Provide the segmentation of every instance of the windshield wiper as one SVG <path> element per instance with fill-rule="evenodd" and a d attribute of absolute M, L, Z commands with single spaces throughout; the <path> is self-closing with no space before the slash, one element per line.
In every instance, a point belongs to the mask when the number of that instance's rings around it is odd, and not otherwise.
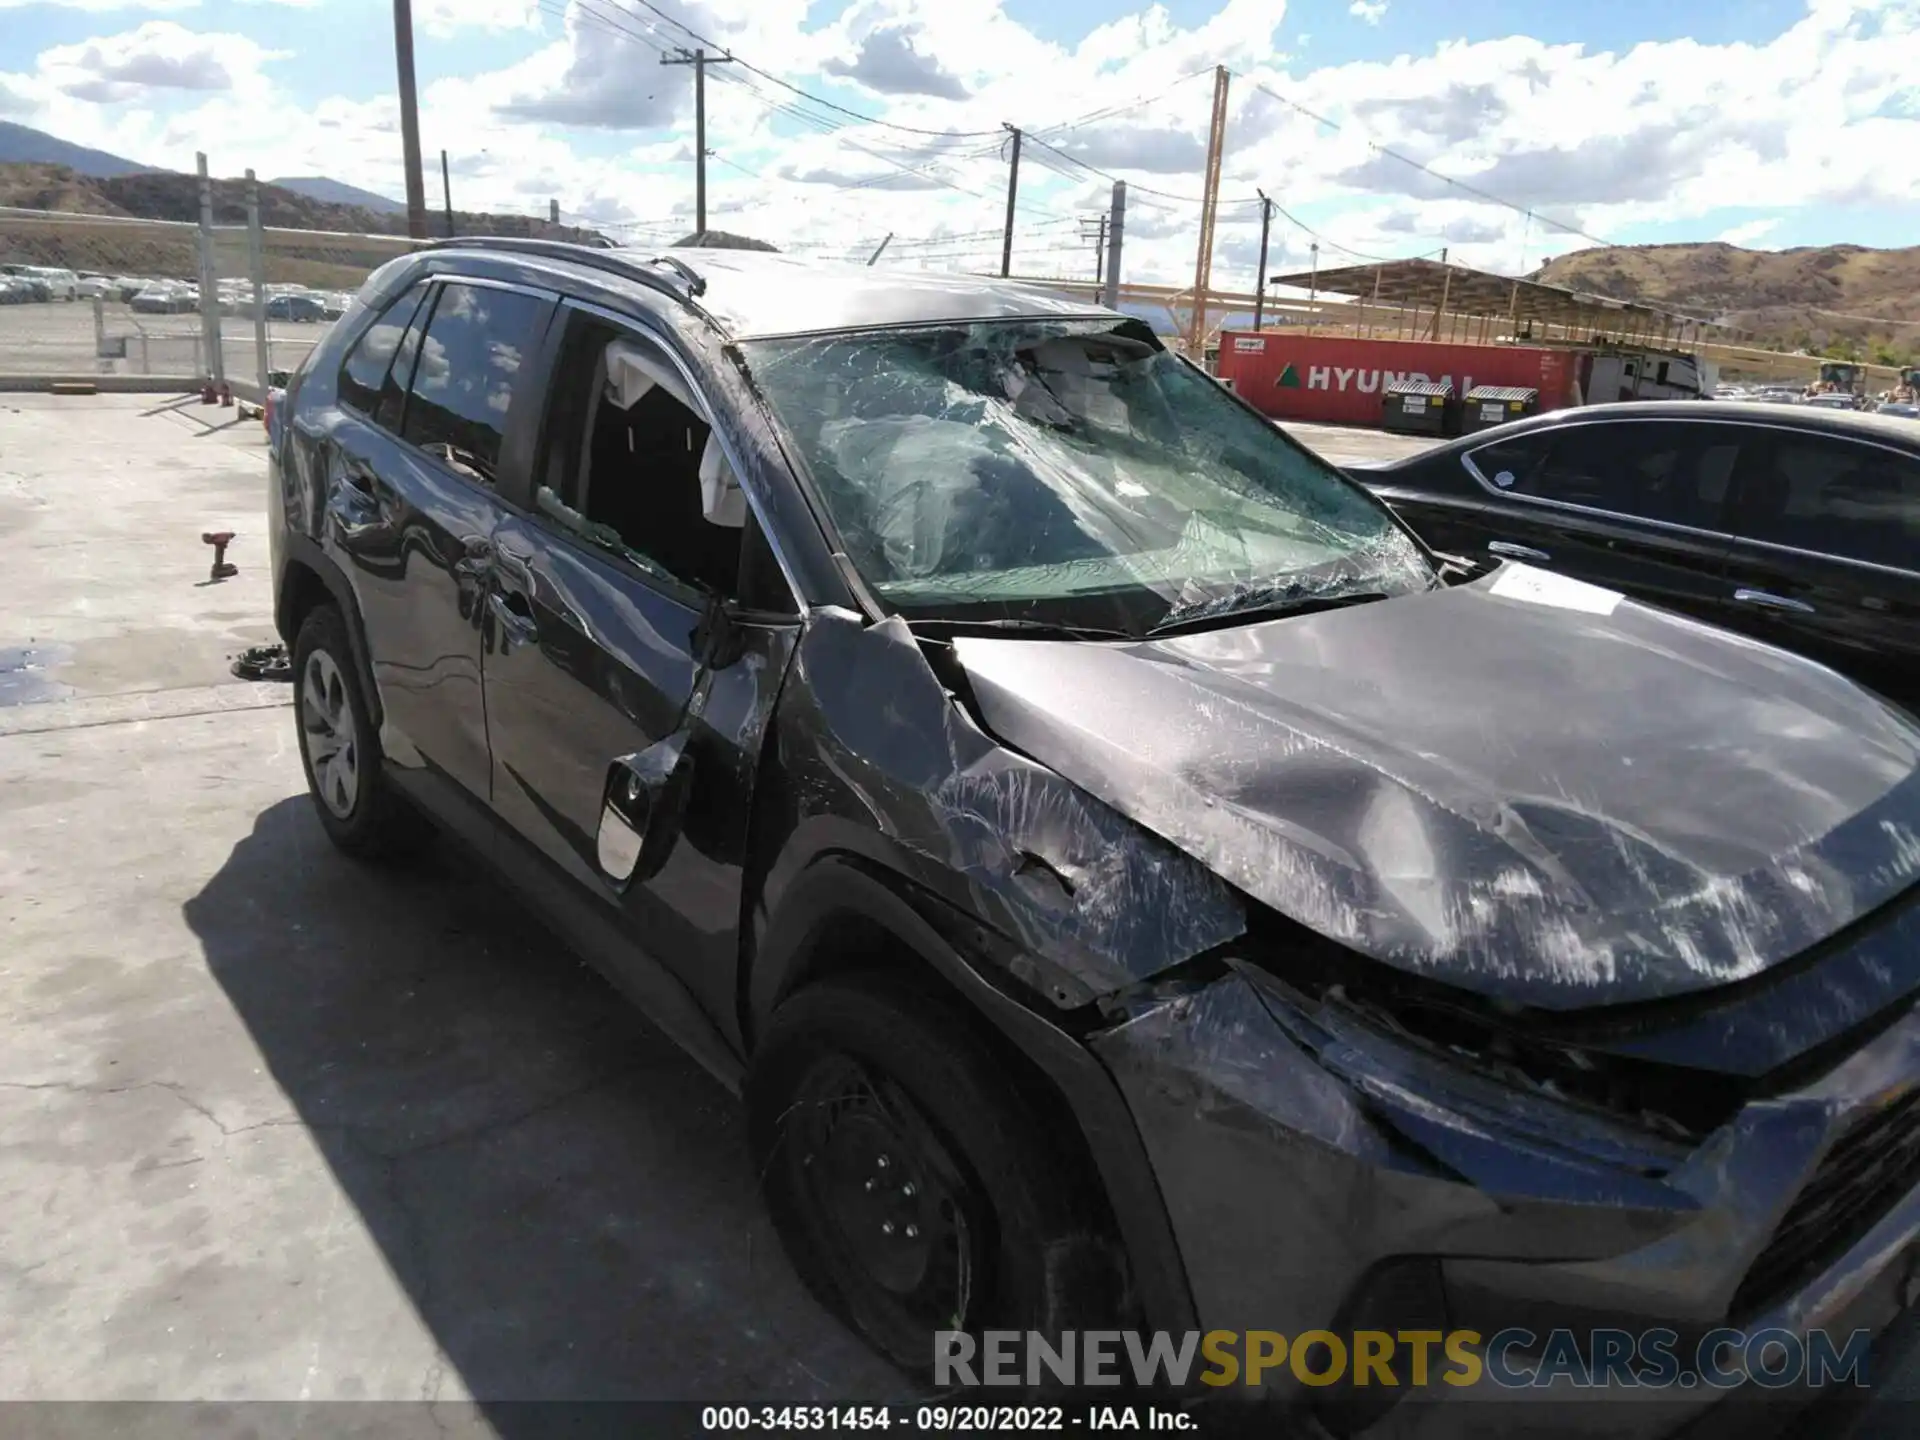
<path fill-rule="evenodd" d="M 1038 638 L 1103 641 L 1140 639 L 1137 634 L 1116 628 L 1080 625 L 1027 618 L 1009 617 L 974 619 L 932 618 L 906 621 L 910 629 L 919 632 L 931 629 L 947 635 L 977 632 L 1022 634 Z"/>
<path fill-rule="evenodd" d="M 1259 617 L 1293 616 L 1348 607 L 1388 599 L 1388 594 L 1378 591 L 1358 591 L 1329 594 L 1303 594 L 1295 587 L 1217 609 L 1199 609 L 1173 613 L 1146 631 L 1148 639 L 1200 630 Z"/>

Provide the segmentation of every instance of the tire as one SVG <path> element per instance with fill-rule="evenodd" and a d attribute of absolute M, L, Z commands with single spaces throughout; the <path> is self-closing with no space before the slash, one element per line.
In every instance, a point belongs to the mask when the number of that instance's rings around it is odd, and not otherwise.
<path fill-rule="evenodd" d="M 432 836 L 425 819 L 395 791 L 385 771 L 377 730 L 371 720 L 341 612 L 328 603 L 312 609 L 299 628 L 293 655 L 296 727 L 303 766 L 316 813 L 331 842 L 343 852 L 361 859 L 394 859 L 417 852 Z"/>
<path fill-rule="evenodd" d="M 1124 1261 L 1092 1188 L 1062 1157 L 1072 1151 L 1046 1135 L 1046 1107 L 1023 1095 L 961 1007 L 884 976 L 820 981 L 781 1005 L 754 1057 L 746 1089 L 751 1147 L 772 1218 L 793 1264 L 815 1296 L 897 1367 L 922 1381 L 933 1375 L 935 1330 L 1059 1331 L 1120 1323 L 1128 1302 Z"/>

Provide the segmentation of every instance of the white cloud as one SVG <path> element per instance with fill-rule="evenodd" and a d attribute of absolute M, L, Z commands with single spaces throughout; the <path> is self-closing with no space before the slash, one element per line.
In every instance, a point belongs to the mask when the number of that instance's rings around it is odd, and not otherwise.
<path fill-rule="evenodd" d="M 538 0 L 419 0 L 412 11 L 416 27 L 427 35 L 444 38 L 462 29 L 505 31 L 540 28 L 541 12 Z M 318 3 L 318 0 L 292 0 L 292 3 Z"/>
<path fill-rule="evenodd" d="M 1721 243 L 1750 248 L 1778 228 L 1781 220 L 1777 217 L 1758 219 L 1731 227 L 1715 237 Z"/>
<path fill-rule="evenodd" d="M 1920 204 L 1920 168 L 1889 160 L 1920 152 L 1912 77 L 1920 72 L 1920 23 L 1907 0 L 1815 0 L 1786 33 L 1731 45 L 1666 40 L 1608 52 L 1512 36 L 1318 69 L 1282 53 L 1284 9 L 1272 0 L 1224 0 L 1207 20 L 1181 27 L 1162 6 L 1136 0 L 1072 45 L 1041 37 L 992 0 L 830 0 L 809 19 L 809 0 L 658 0 L 706 38 L 801 86 L 902 125 L 970 134 L 945 139 L 867 125 L 811 107 L 831 135 L 770 109 L 797 97 L 735 64 L 709 73 L 710 223 L 823 253 L 866 253 L 892 230 L 886 262 L 995 267 L 1007 175 L 1001 122 L 1017 123 L 1082 165 L 1030 143 L 1023 153 L 1016 264 L 1025 270 L 1093 273 L 1078 216 L 1107 207 L 1109 182 L 1086 165 L 1129 179 L 1128 276 L 1190 283 L 1197 218 L 1198 195 L 1214 64 L 1233 67 L 1215 283 L 1251 286 L 1258 239 L 1257 185 L 1323 234 L 1322 263 L 1450 250 L 1454 259 L 1512 271 L 1589 242 L 1422 173 L 1378 146 L 1598 236 L 1649 225 L 1671 239 L 1731 206 L 1763 223 L 1797 207 Z M 632 3 L 570 4 L 565 25 L 525 33 L 521 60 L 495 72 L 434 81 L 422 91 L 423 147 L 453 151 L 456 205 L 543 213 L 545 198 L 655 241 L 692 229 L 691 73 L 661 66 L 656 47 L 695 42 Z M 0 105 L 64 138 L 181 169 L 203 148 L 221 173 L 327 174 L 389 194 L 403 193 L 393 101 L 337 98 L 303 108 L 270 81 L 269 53 L 238 36 L 200 36 L 194 53 L 174 47 L 112 48 L 114 37 L 46 53 L 29 72 L 0 76 Z M 477 25 L 533 23 L 520 0 L 415 0 L 417 21 L 436 3 Z M 1308 235 L 1276 218 L 1272 269 L 1304 268 Z M 1340 124 L 1332 130 L 1261 90 L 1262 86 Z M 837 64 L 861 90 L 819 77 Z"/>
<path fill-rule="evenodd" d="M 120 104 L 161 91 L 224 92 L 244 88 L 258 80 L 262 62 L 283 57 L 240 34 L 194 32 L 170 21 L 155 20 L 130 31 L 48 49 L 38 57 L 36 84 L 71 99 L 96 104 Z"/>
<path fill-rule="evenodd" d="M 142 10 L 160 12 L 180 11 L 197 7 L 201 0 L 0 0 L 0 10 L 38 5 L 89 12 Z"/>
<path fill-rule="evenodd" d="M 1349 7 L 1349 13 L 1368 25 L 1376 27 L 1389 9 L 1388 0 L 1354 0 Z"/>

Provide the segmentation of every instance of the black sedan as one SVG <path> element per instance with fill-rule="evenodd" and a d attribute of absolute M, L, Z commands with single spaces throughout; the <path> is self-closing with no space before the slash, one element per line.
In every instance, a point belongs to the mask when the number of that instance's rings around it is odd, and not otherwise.
<path fill-rule="evenodd" d="M 1920 704 L 1920 427 L 1889 418 L 1795 406 L 1648 401 L 1558 412 L 1477 433 L 1396 463 L 1349 470 L 1390 504 L 1433 548 L 1478 558 L 1519 560 L 1609 587 L 1813 657 L 1908 705 Z"/>

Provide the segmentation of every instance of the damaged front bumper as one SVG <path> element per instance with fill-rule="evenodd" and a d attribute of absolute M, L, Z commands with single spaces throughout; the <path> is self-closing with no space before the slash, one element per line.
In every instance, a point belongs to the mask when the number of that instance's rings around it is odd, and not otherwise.
<path fill-rule="evenodd" d="M 1545 1086 L 1526 1091 L 1387 1032 L 1341 1001 L 1310 1000 L 1261 971 L 1236 963 L 1212 983 L 1164 989 L 1131 1001 L 1125 1020 L 1088 1042 L 1121 1088 L 1157 1174 L 1203 1331 L 1469 1331 L 1676 1332 L 1678 1355 L 1717 1327 L 1846 1335 L 1884 1327 L 1908 1298 L 1920 1209 L 1920 1014 L 1911 1013 L 1799 1088 L 1749 1099 L 1712 1132 L 1687 1140 L 1561 1097 Z M 1566 1389 L 1503 1389 L 1484 1379 L 1471 1388 L 1366 1396 L 1358 1414 L 1404 1434 L 1468 1413 L 1472 1431 L 1492 1423 L 1485 1400 L 1565 1399 Z M 1679 1381 L 1635 1410 L 1631 1433 L 1664 1433 L 1736 1391 Z M 1337 1410 L 1336 1390 L 1309 1389 L 1283 1367 L 1267 1373 L 1268 1395 Z M 1620 1434 L 1621 1405 L 1585 1405 Z M 1509 1355 L 1508 1376 L 1530 1363 L 1524 1350 Z M 1412 1393 L 1447 1405 L 1404 1405 Z M 1533 1425 L 1523 1405 L 1503 1412 Z"/>

